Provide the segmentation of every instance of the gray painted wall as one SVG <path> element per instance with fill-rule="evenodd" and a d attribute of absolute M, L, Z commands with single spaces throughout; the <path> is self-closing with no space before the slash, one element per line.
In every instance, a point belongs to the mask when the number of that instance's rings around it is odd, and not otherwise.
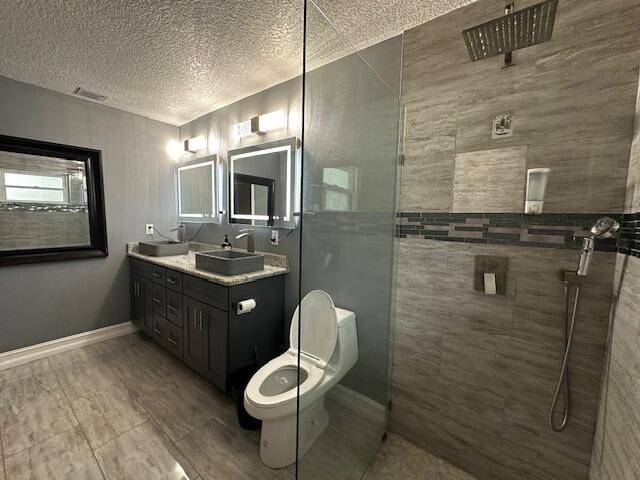
<path fill-rule="evenodd" d="M 180 161 L 186 161 L 216 153 L 224 171 L 224 204 L 227 211 L 228 197 L 228 163 L 227 152 L 231 149 L 277 140 L 293 136 L 301 138 L 301 110 L 302 88 L 301 77 L 275 86 L 203 116 L 178 128 L 180 141 L 202 135 L 208 139 L 208 149 L 196 154 L 184 153 Z M 285 298 L 287 318 L 291 316 L 297 304 L 298 299 L 299 243 L 299 231 L 282 229 L 280 233 L 281 241 L 279 246 L 272 246 L 269 241 L 271 228 L 256 227 L 256 250 L 281 254 L 289 256 L 291 272 L 287 276 L 285 282 Z M 282 109 L 287 115 L 287 128 L 270 132 L 262 136 L 251 135 L 239 138 L 233 134 L 233 126 L 254 116 Z M 247 225 L 227 224 L 226 216 L 221 223 L 206 224 L 195 240 L 207 243 L 221 244 L 225 234 L 229 234 L 229 239 L 235 247 L 246 248 L 246 240 L 233 239 L 240 229 L 247 228 Z M 199 230 L 200 224 L 188 224 L 187 233 L 189 239 Z"/>
<path fill-rule="evenodd" d="M 358 362 L 343 379 L 345 385 L 385 405 L 388 400 L 393 268 L 396 177 L 398 142 L 399 103 L 397 92 L 391 91 L 358 55 L 351 55 L 306 74 L 305 145 L 303 187 L 303 204 L 304 208 L 301 270 L 303 294 L 312 289 L 322 289 L 331 294 L 337 306 L 355 311 L 359 352 Z M 322 181 L 324 168 L 353 168 L 356 180 L 353 195 L 356 210 L 347 212 L 322 211 Z M 402 42 L 400 36 L 379 45 L 382 53 L 376 63 L 393 72 L 393 64 L 399 77 Z M 374 57 L 370 48 L 366 56 Z"/>
<path fill-rule="evenodd" d="M 98 149 L 102 151 L 108 236 L 110 254 L 108 258 L 5 267 L 0 267 L 0 295 L 2 306 L 0 318 L 0 351 L 6 351 L 122 322 L 129 320 L 128 267 L 125 254 L 125 242 L 145 239 L 144 223 L 153 223 L 164 231 L 175 223 L 173 162 L 167 153 L 167 143 L 178 138 L 178 128 L 104 106 L 0 77 L 0 133 L 9 135 Z"/>
<path fill-rule="evenodd" d="M 300 228 L 295 230 L 276 247 L 269 243 L 270 228 L 257 228 L 256 249 L 288 255 L 291 263 L 291 271 L 286 278 L 286 326 L 298 303 L 299 274 L 302 267 L 302 293 L 314 288 L 325 288 L 333 297 L 337 305 L 354 310 L 358 315 L 360 360 L 343 382 L 348 386 L 384 404 L 387 400 L 390 299 L 388 293 L 391 285 L 397 127 L 398 119 L 397 99 L 399 92 L 402 38 L 396 37 L 359 53 L 375 70 L 375 75 L 358 56 L 353 55 L 315 70 L 308 76 L 307 115 L 305 126 L 306 147 L 305 182 L 308 186 L 317 181 L 321 166 L 358 165 L 360 170 L 359 210 L 366 215 L 351 214 L 346 223 L 371 225 L 371 212 L 378 214 L 374 230 L 348 231 L 336 227 L 337 215 L 327 212 L 320 220 L 304 219 L 308 228 L 302 246 L 304 265 L 300 265 Z M 273 87 L 206 115 L 180 127 L 180 140 L 202 135 L 208 137 L 208 151 L 185 155 L 183 161 L 215 153 L 223 163 L 226 175 L 229 149 L 295 136 L 301 138 L 301 114 L 302 90 L 301 77 Z M 261 137 L 249 136 L 238 139 L 232 133 L 232 125 L 256 115 L 280 109 L 288 113 L 287 129 L 270 132 Z M 244 241 L 234 241 L 232 235 L 245 226 L 229 224 L 205 224 L 197 241 L 220 244 L 227 232 L 233 244 L 244 248 Z M 189 236 L 194 235 L 200 225 L 190 225 L 186 231 Z M 332 264 L 325 265 L 327 253 L 332 255 Z M 291 231 L 280 230 L 281 238 Z M 305 207 L 310 207 L 311 199 L 306 199 Z"/>

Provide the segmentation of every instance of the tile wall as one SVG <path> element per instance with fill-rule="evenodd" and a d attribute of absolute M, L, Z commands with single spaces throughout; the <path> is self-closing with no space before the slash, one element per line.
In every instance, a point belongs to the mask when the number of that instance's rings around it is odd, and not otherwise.
<path fill-rule="evenodd" d="M 623 214 L 629 162 L 640 59 L 640 5 L 628 0 L 598 1 L 560 0 L 553 41 L 515 52 L 515 66 L 500 70 L 497 58 L 471 63 L 460 31 L 499 16 L 505 4 L 499 0 L 480 0 L 405 33 L 402 98 L 406 106 L 405 161 L 402 173 L 397 241 L 399 246 L 391 429 L 482 480 L 581 480 L 587 478 L 595 429 L 616 262 L 615 243 L 601 243 L 584 288 L 574 353 L 571 358 L 572 424 L 560 435 L 548 431 L 546 416 L 560 366 L 562 351 L 563 269 L 576 269 L 580 239 L 595 217 Z M 503 296 L 488 296 L 473 290 L 474 263 L 476 255 L 494 255 L 508 258 L 507 294 Z M 551 167 L 543 217 L 522 215 L 526 168 Z M 513 114 L 513 136 L 492 139 L 492 120 L 500 113 Z M 518 2 L 519 9 L 537 1 Z"/>
<path fill-rule="evenodd" d="M 640 174 L 640 90 L 636 111 L 635 133 L 631 151 L 626 209 L 629 213 L 624 215 L 623 231 L 621 235 L 621 253 L 617 257 L 613 293 L 614 305 L 612 309 L 606 365 L 607 369 L 604 378 L 590 473 L 591 480 L 631 480 L 640 478 L 640 309 L 638 302 L 640 295 L 640 238 L 638 224 L 640 217 L 640 197 L 638 193 Z"/>

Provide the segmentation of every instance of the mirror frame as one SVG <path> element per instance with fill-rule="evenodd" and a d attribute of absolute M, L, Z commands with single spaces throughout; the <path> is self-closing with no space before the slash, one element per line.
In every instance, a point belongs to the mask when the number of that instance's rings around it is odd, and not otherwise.
<path fill-rule="evenodd" d="M 218 169 L 219 167 L 216 154 L 211 154 L 194 159 L 178 163 L 175 169 L 176 199 L 176 215 L 178 223 L 220 223 L 219 218 L 221 213 L 220 202 L 220 198 L 219 174 Z M 181 216 L 180 178 L 180 170 L 185 169 L 197 168 L 197 167 L 209 164 L 212 166 L 212 184 L 213 188 L 212 197 L 212 209 L 213 215 L 210 217 L 199 217 L 191 215 Z"/>
<path fill-rule="evenodd" d="M 229 172 L 228 201 L 228 223 L 233 224 L 241 224 L 236 220 L 251 220 L 252 215 L 245 215 L 239 216 L 234 214 L 234 160 L 269 153 L 280 151 L 287 152 L 287 177 L 286 181 L 285 214 L 284 218 L 276 220 L 273 217 L 267 221 L 268 225 L 256 225 L 251 227 L 295 229 L 295 205 L 294 201 L 295 197 L 297 153 L 300 145 L 298 137 L 288 137 L 283 139 L 228 150 L 227 155 Z M 264 218 L 256 218 L 254 219 L 264 221 Z"/>
<path fill-rule="evenodd" d="M 0 151 L 58 158 L 84 162 L 87 187 L 87 207 L 89 218 L 90 243 L 87 245 L 75 246 L 48 247 L 28 249 L 0 251 L 0 265 L 12 265 L 89 258 L 108 257 L 108 249 L 103 180 L 101 162 L 101 151 L 92 149 L 53 143 L 36 140 L 0 135 Z"/>

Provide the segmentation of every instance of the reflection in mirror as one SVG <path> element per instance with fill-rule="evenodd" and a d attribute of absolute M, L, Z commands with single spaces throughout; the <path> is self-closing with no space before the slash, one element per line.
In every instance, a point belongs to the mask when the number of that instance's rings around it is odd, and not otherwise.
<path fill-rule="evenodd" d="M 179 222 L 203 222 L 208 223 L 217 221 L 216 198 L 216 156 L 213 155 L 177 165 L 177 183 L 178 217 Z"/>
<path fill-rule="evenodd" d="M 274 219 L 274 189 L 275 183 L 274 179 L 260 177 L 235 173 L 233 189 L 234 189 L 234 206 L 233 210 L 235 214 L 242 218 L 238 218 L 236 223 L 248 224 L 256 226 L 272 226 Z"/>
<path fill-rule="evenodd" d="M 231 223 L 249 224 L 256 226 L 274 226 L 278 228 L 294 228 L 292 199 L 293 195 L 293 184 L 297 139 L 294 137 L 278 141 L 236 149 L 229 151 L 230 175 L 230 211 L 229 218 Z"/>
<path fill-rule="evenodd" d="M 106 255 L 106 234 L 102 201 L 102 185 L 98 151 L 10 137 L 0 137 L 0 264 L 24 263 L 52 259 L 76 258 Z M 96 238 L 92 239 L 92 230 Z"/>

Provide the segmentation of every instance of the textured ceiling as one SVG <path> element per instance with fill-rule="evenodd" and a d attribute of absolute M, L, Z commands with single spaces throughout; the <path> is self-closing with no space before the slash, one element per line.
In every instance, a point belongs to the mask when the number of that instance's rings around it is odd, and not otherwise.
<path fill-rule="evenodd" d="M 0 0 L 0 75 L 68 94 L 78 86 L 108 96 L 107 105 L 177 125 L 182 124 L 208 112 L 300 74 L 302 66 L 302 0 Z M 348 33 L 348 40 L 360 48 L 371 45 L 472 1 L 463 0 L 318 0 L 318 4 L 341 30 Z M 335 49 L 335 41 L 312 41 L 329 49 L 317 58 L 334 58 L 347 52 Z M 324 29 L 309 29 L 321 36 L 330 34 Z"/>

